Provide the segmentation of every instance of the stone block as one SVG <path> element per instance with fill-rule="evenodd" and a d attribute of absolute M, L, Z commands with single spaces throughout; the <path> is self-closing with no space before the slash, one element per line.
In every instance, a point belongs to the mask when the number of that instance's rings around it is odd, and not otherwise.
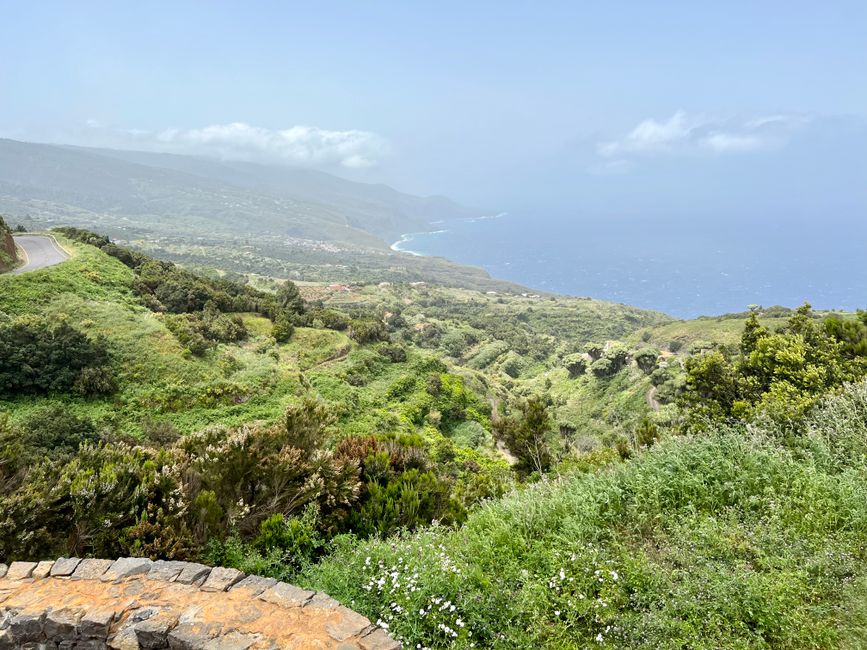
<path fill-rule="evenodd" d="M 23 644 L 24 642 L 37 640 L 41 638 L 42 634 L 45 612 L 36 613 L 21 613 L 12 620 L 8 629 L 10 631 L 16 642 Z"/>
<path fill-rule="evenodd" d="M 303 607 L 315 594 L 311 591 L 307 591 L 286 583 L 278 583 L 263 592 L 259 597 L 262 600 L 284 607 Z"/>
<path fill-rule="evenodd" d="M 89 609 L 83 615 L 79 623 L 79 634 L 84 638 L 89 638 L 101 640 L 107 639 L 111 625 L 115 617 L 116 613 L 113 609 Z"/>
<path fill-rule="evenodd" d="M 35 579 L 42 579 L 48 577 L 55 561 L 41 561 L 38 562 L 31 575 Z"/>
<path fill-rule="evenodd" d="M 153 565 L 152 561 L 146 558 L 121 558 L 114 561 L 108 569 L 100 578 L 104 582 L 118 582 L 127 578 L 148 573 Z"/>
<path fill-rule="evenodd" d="M 77 639 L 79 640 L 68 642 L 63 642 L 58 645 L 58 650 L 106 650 L 108 645 L 103 641 L 92 639 Z"/>
<path fill-rule="evenodd" d="M 360 635 L 368 629 L 371 625 L 370 621 L 365 617 L 345 607 L 341 606 L 335 610 L 339 614 L 338 619 L 325 625 L 326 632 L 336 641 L 344 641 L 352 637 Z"/>
<path fill-rule="evenodd" d="M 359 644 L 363 650 L 401 650 L 401 644 L 389 637 L 385 630 L 377 628 L 361 638 Z"/>
<path fill-rule="evenodd" d="M 168 633 L 174 628 L 177 623 L 177 619 L 173 617 L 161 616 L 156 616 L 140 622 L 136 623 L 133 628 L 135 632 L 137 640 L 141 648 L 148 650 L 154 650 L 168 647 Z"/>
<path fill-rule="evenodd" d="M 8 570 L 8 566 L 4 563 L 0 563 L 0 578 L 3 578 L 6 574 Z"/>
<path fill-rule="evenodd" d="M 314 596 L 305 604 L 305 607 L 329 610 L 335 609 L 341 606 L 340 603 L 326 594 L 321 592 L 316 592 Z"/>
<path fill-rule="evenodd" d="M 107 641 L 107 646 L 113 650 L 138 650 L 140 648 L 133 625 L 125 623 L 115 631 Z"/>
<path fill-rule="evenodd" d="M 168 633 L 169 648 L 172 650 L 199 650 L 204 647 L 206 643 L 220 634 L 221 630 L 219 626 L 211 624 L 211 625 L 190 622 L 188 623 L 181 623 Z"/>
<path fill-rule="evenodd" d="M 71 575 L 72 580 L 91 579 L 99 579 L 108 569 L 112 565 L 112 561 L 103 559 L 84 559 L 78 565 Z"/>
<path fill-rule="evenodd" d="M 176 580 L 188 563 L 184 562 L 176 561 L 156 560 L 152 565 L 146 577 L 149 579 L 167 582 L 172 582 Z"/>
<path fill-rule="evenodd" d="M 71 576 L 82 560 L 79 558 L 60 558 L 55 561 L 50 571 L 50 577 L 66 577 Z"/>
<path fill-rule="evenodd" d="M 252 598 L 259 595 L 277 583 L 276 579 L 257 576 L 247 576 L 229 588 L 233 592 L 243 592 Z"/>
<path fill-rule="evenodd" d="M 181 572 L 176 578 L 176 582 L 184 584 L 199 586 L 206 580 L 212 568 L 198 563 L 191 563 L 183 562 L 184 566 Z"/>
<path fill-rule="evenodd" d="M 6 579 L 11 580 L 20 580 L 30 578 L 34 569 L 36 568 L 37 564 L 36 562 L 26 562 L 14 561 L 9 566 L 6 575 Z"/>
<path fill-rule="evenodd" d="M 47 612 L 43 626 L 43 632 L 48 639 L 57 642 L 65 640 L 73 640 L 76 636 L 76 632 L 82 613 L 80 610 L 67 609 L 52 609 Z"/>
<path fill-rule="evenodd" d="M 206 580 L 201 586 L 201 590 L 213 592 L 227 591 L 230 587 L 244 578 L 246 574 L 236 569 L 230 568 L 214 567 L 210 572 Z"/>

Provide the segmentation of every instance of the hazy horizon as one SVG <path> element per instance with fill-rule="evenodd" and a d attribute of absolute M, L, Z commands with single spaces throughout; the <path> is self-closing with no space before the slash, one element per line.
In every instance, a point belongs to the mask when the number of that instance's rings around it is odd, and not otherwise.
<path fill-rule="evenodd" d="M 642 260 L 658 258 L 660 287 L 671 287 L 663 304 L 638 303 L 692 315 L 710 307 L 741 309 L 759 289 L 747 274 L 727 301 L 675 306 L 686 281 L 702 282 L 705 297 L 731 271 L 711 266 L 702 249 L 731 262 L 761 255 L 761 273 L 778 277 L 768 302 L 816 292 L 830 300 L 840 295 L 830 286 L 843 268 L 855 276 L 867 275 L 861 241 L 867 237 L 867 61 L 867 4 L 729 3 L 718 8 L 671 1 L 649 5 L 624 2 L 593 6 L 549 2 L 540 8 L 514 3 L 407 5 L 401 3 L 289 5 L 267 2 L 243 9 L 229 3 L 154 3 L 142 8 L 104 2 L 7 7 L 10 29 L 0 44 L 0 81 L 15 100 L 0 104 L 0 137 L 27 141 L 176 154 L 321 170 L 355 181 L 385 184 L 403 192 L 447 197 L 490 214 L 508 212 L 516 225 L 485 224 L 470 247 L 455 234 L 430 244 L 437 255 L 484 266 L 496 276 L 527 252 L 524 276 L 509 268 L 508 279 L 602 298 L 631 299 L 641 287 L 629 287 Z M 605 284 L 584 282 L 591 259 L 594 272 L 606 275 Z M 863 303 L 862 287 L 852 287 L 846 306 Z M 697 271 L 684 277 L 683 263 Z M 585 264 L 580 273 L 571 256 Z"/>
<path fill-rule="evenodd" d="M 0 136 L 29 141 L 193 154 L 305 166 L 368 182 L 382 182 L 408 192 L 446 195 L 468 204 L 498 210 L 581 212 L 604 206 L 605 215 L 687 213 L 694 219 L 719 219 L 719 200 L 724 193 L 729 215 L 760 203 L 769 218 L 783 218 L 789 210 L 864 211 L 867 131 L 867 43 L 860 28 L 867 20 L 867 7 L 860 3 L 730 3 L 718 8 L 682 3 L 610 3 L 592 8 L 557 2 L 534 8 L 515 3 L 438 3 L 436 7 L 331 3 L 328 8 L 266 3 L 244 10 L 227 3 L 154 3 L 144 7 L 124 7 L 106 2 L 6 6 L 9 29 L 0 43 L 0 81 L 13 101 L 0 104 Z"/>

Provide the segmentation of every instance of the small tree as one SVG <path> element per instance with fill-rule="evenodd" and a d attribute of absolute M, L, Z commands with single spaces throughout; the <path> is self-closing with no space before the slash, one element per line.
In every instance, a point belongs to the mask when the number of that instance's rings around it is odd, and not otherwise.
<path fill-rule="evenodd" d="M 637 351 L 634 355 L 634 359 L 638 367 L 646 374 L 651 374 L 657 367 L 659 353 L 655 348 L 645 347 Z"/>
<path fill-rule="evenodd" d="M 278 289 L 276 293 L 276 301 L 278 309 L 283 312 L 287 312 L 291 314 L 299 314 L 304 312 L 304 301 L 296 285 L 288 279 Z"/>
<path fill-rule="evenodd" d="M 589 355 L 590 359 L 593 361 L 599 360 L 602 356 L 604 352 L 604 346 L 596 343 L 587 343 L 584 347 L 584 352 Z"/>
<path fill-rule="evenodd" d="M 569 378 L 574 379 L 585 374 L 587 367 L 587 360 L 583 354 L 578 353 L 569 355 L 564 358 L 563 364 L 569 373 Z"/>
<path fill-rule="evenodd" d="M 520 413 L 513 416 L 501 418 L 494 423 L 495 433 L 518 460 L 517 469 L 525 473 L 537 472 L 542 473 L 550 469 L 554 459 L 552 421 L 544 401 L 539 396 L 532 396 L 520 406 Z"/>
<path fill-rule="evenodd" d="M 289 318 L 284 314 L 280 314 L 276 319 L 272 328 L 272 337 L 279 343 L 285 343 L 289 341 L 294 333 L 295 327 Z"/>

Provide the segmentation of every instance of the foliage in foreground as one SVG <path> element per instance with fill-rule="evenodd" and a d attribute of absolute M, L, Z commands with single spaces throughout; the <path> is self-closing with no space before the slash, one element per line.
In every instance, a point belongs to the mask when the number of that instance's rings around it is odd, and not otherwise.
<path fill-rule="evenodd" d="M 344 536 L 335 541 L 331 556 L 304 573 L 304 585 L 325 591 L 383 624 L 410 647 L 580 648 L 593 647 L 664 648 L 708 648 L 835 647 L 856 631 L 849 627 L 846 597 L 853 580 L 864 575 L 867 534 L 867 474 L 863 461 L 867 442 L 867 385 L 862 384 L 831 400 L 812 422 L 795 450 L 776 445 L 776 431 L 731 429 L 700 437 L 670 439 L 627 463 L 596 473 L 547 481 L 480 508 L 458 529 L 434 528 L 385 540 L 358 541 Z"/>
<path fill-rule="evenodd" d="M 831 316 L 818 323 L 812 316 L 809 304 L 805 304 L 790 317 L 785 327 L 778 331 L 771 331 L 761 325 L 755 313 L 747 319 L 738 351 L 718 350 L 710 351 L 687 359 L 686 389 L 681 400 L 687 411 L 692 429 L 702 429 L 711 423 L 733 418 L 750 420 L 762 413 L 778 421 L 796 424 L 825 393 L 848 382 L 855 381 L 867 374 L 867 312 L 859 312 L 857 319 L 845 321 L 837 316 Z"/>

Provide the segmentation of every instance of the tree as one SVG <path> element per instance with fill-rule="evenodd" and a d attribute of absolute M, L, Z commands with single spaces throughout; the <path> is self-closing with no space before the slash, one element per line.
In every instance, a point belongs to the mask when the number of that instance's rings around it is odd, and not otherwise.
<path fill-rule="evenodd" d="M 282 312 L 275 320 L 272 329 L 272 335 L 278 343 L 285 343 L 289 341 L 294 333 L 294 326 L 290 319 Z"/>
<path fill-rule="evenodd" d="M 593 362 L 601 358 L 604 352 L 604 346 L 596 343 L 587 343 L 584 347 L 584 352 L 589 355 L 590 358 Z"/>
<path fill-rule="evenodd" d="M 278 289 L 276 293 L 276 301 L 278 309 L 284 313 L 293 314 L 299 314 L 303 313 L 305 308 L 303 299 L 296 285 L 288 279 Z"/>
<path fill-rule="evenodd" d="M 544 473 L 553 465 L 553 436 L 552 421 L 542 397 L 532 396 L 520 405 L 518 414 L 501 418 L 494 422 L 494 431 L 518 461 L 515 469 L 528 474 L 534 472 Z"/>
<path fill-rule="evenodd" d="M 790 424 L 799 422 L 807 411 L 829 390 L 867 375 L 867 346 L 861 343 L 867 336 L 867 326 L 861 331 L 861 317 L 847 325 L 836 317 L 828 317 L 821 323 L 813 316 L 809 303 L 795 310 L 784 329 L 771 333 L 759 323 L 756 312 L 752 312 L 745 323 L 738 354 L 733 355 L 721 350 L 705 353 L 687 360 L 686 388 L 679 401 L 687 408 L 689 426 L 695 429 L 705 428 L 709 423 L 734 417 L 750 419 L 760 412 Z"/>
<path fill-rule="evenodd" d="M 574 379 L 585 374 L 587 367 L 587 361 L 584 355 L 579 353 L 566 356 L 563 360 L 563 364 L 569 373 L 570 379 Z"/>
<path fill-rule="evenodd" d="M 634 355 L 634 359 L 637 365 L 644 373 L 649 375 L 657 368 L 657 364 L 659 353 L 655 348 L 645 347 L 638 350 Z"/>

